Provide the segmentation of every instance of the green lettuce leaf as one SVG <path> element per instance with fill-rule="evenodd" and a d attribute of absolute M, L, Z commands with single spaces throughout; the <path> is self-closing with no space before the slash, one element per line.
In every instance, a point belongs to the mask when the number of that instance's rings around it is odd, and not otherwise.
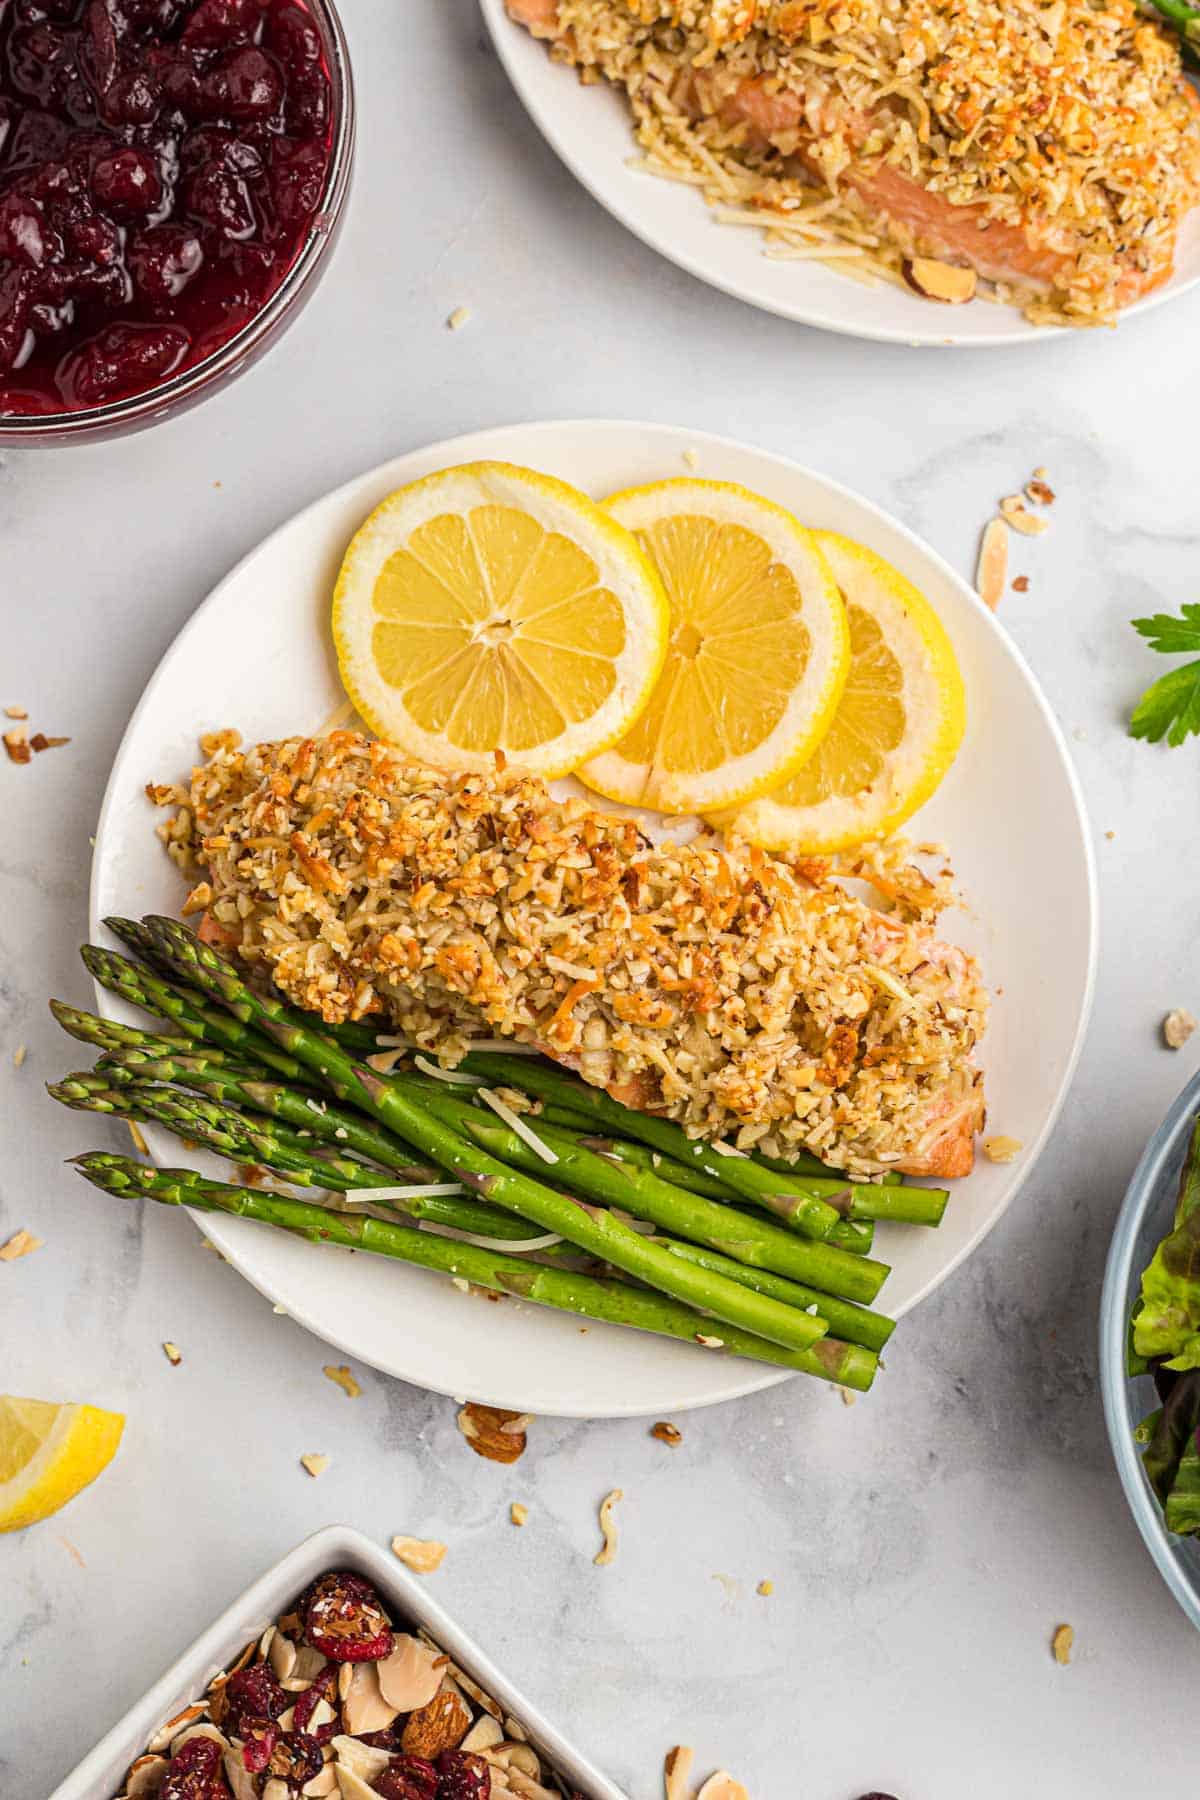
<path fill-rule="evenodd" d="M 1200 1120 L 1194 1130 L 1175 1211 L 1175 1228 L 1160 1244 L 1142 1279 L 1141 1303 L 1132 1323 L 1132 1344 L 1137 1356 L 1149 1359 L 1173 1359 L 1167 1366 L 1180 1370 L 1200 1369 Z"/>
<path fill-rule="evenodd" d="M 1162 1408 L 1139 1430 L 1139 1438 L 1148 1438 L 1142 1459 L 1145 1472 L 1162 1506 L 1169 1529 L 1181 1535 L 1200 1534 L 1200 1370 L 1176 1377 Z"/>

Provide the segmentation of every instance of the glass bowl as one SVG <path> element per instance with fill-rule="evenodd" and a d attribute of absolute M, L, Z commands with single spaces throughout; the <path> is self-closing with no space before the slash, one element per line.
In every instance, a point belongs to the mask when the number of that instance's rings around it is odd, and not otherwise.
<path fill-rule="evenodd" d="M 298 316 L 326 270 L 341 225 L 354 162 L 356 130 L 355 94 L 348 45 L 334 0 L 305 0 L 323 41 L 331 89 L 332 131 L 330 159 L 321 199 L 302 245 L 284 279 L 254 318 L 210 356 L 143 392 L 65 414 L 0 417 L 0 448 L 98 441 L 138 431 L 189 408 L 223 388 L 260 358 Z"/>
<path fill-rule="evenodd" d="M 1119 1215 L 1109 1253 L 1101 1301 L 1100 1366 L 1105 1419 L 1123 1488 L 1138 1528 L 1162 1576 L 1193 1625 L 1200 1629 L 1200 1541 L 1168 1532 L 1158 1502 L 1144 1474 L 1133 1430 L 1158 1404 L 1150 1376 L 1129 1377 L 1126 1362 L 1128 1318 L 1140 1290 L 1141 1277 L 1161 1239 L 1170 1231 L 1178 1187 L 1194 1121 L 1200 1109 L 1200 1072 L 1183 1089 L 1146 1148 L 1133 1175 Z"/>

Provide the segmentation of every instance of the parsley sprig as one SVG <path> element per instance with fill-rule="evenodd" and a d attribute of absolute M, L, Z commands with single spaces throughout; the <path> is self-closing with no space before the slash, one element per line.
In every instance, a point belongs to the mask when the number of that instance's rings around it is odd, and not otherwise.
<path fill-rule="evenodd" d="M 1165 740 L 1172 747 L 1182 744 L 1189 735 L 1200 734 L 1200 658 L 1168 672 L 1146 690 L 1133 712 L 1129 726 L 1130 736 L 1154 742 Z M 1155 650 L 1167 654 L 1200 652 L 1200 603 L 1183 603 L 1178 617 L 1162 613 L 1132 621 L 1133 627 Z"/>

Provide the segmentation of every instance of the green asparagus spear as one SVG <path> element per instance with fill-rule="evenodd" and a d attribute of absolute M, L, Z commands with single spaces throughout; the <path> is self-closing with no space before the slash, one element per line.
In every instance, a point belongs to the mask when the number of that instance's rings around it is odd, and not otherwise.
<path fill-rule="evenodd" d="M 772 1224 L 671 1186 L 654 1172 L 614 1163 L 581 1146 L 573 1134 L 537 1119 L 533 1128 L 558 1161 L 549 1167 L 528 1144 L 499 1118 L 449 1093 L 421 1102 L 497 1160 L 608 1206 L 617 1207 L 676 1236 L 707 1245 L 740 1262 L 769 1269 L 820 1288 L 854 1293 L 856 1298 L 873 1300 L 886 1276 L 887 1266 L 852 1258 L 826 1244 L 801 1239 Z"/>
<path fill-rule="evenodd" d="M 794 1343 L 796 1314 L 774 1302 L 765 1315 L 766 1296 L 752 1295 L 759 1309 L 747 1309 L 744 1302 L 750 1292 L 710 1272 L 690 1268 L 646 1240 L 610 1213 L 567 1196 L 493 1159 L 365 1064 L 355 1064 L 342 1048 L 297 1022 L 278 1001 L 252 992 L 232 965 L 172 919 L 150 917 L 146 922 L 162 955 L 187 978 L 224 1003 L 244 1024 L 267 1031 L 284 1051 L 315 1071 L 341 1101 L 359 1105 L 481 1196 L 565 1238 L 592 1255 L 714 1317 L 786 1343 Z M 873 1299 L 885 1271 L 858 1258 L 847 1258 L 855 1276 L 846 1276 L 842 1292 L 854 1298 Z"/>
<path fill-rule="evenodd" d="M 627 1325 L 808 1374 L 865 1392 L 872 1384 L 878 1359 L 863 1347 L 820 1340 L 809 1350 L 789 1350 L 727 1325 L 719 1338 L 706 1329 L 706 1320 L 685 1305 L 646 1290 L 534 1264 L 504 1254 L 410 1230 L 363 1215 L 333 1213 L 312 1204 L 273 1193 L 210 1182 L 186 1170 L 156 1170 L 118 1156 L 94 1153 L 75 1159 L 75 1165 L 97 1188 L 120 1197 L 144 1197 L 164 1203 L 248 1218 L 302 1235 L 311 1241 L 361 1249 L 431 1269 L 494 1291 L 609 1323 Z"/>
<path fill-rule="evenodd" d="M 807 1309 L 815 1307 L 838 1339 L 859 1343 L 877 1353 L 883 1349 L 895 1328 L 895 1322 L 882 1314 L 834 1297 L 766 1270 L 749 1266 L 701 1245 L 664 1237 L 658 1240 L 676 1256 L 717 1272 L 788 1304 Z"/>

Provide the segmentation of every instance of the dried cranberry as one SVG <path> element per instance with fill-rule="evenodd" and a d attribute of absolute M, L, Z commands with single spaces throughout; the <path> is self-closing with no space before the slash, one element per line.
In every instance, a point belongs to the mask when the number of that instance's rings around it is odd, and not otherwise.
<path fill-rule="evenodd" d="M 411 1755 L 402 1755 L 393 1759 L 373 1781 L 376 1792 L 383 1800 L 436 1800 L 439 1790 L 438 1770 L 426 1759 Z"/>
<path fill-rule="evenodd" d="M 289 1732 L 279 1738 L 267 1766 L 267 1774 L 285 1782 L 291 1790 L 298 1791 L 324 1767 L 323 1750 L 316 1738 L 301 1732 Z"/>
<path fill-rule="evenodd" d="M 185 357 L 189 343 L 188 334 L 180 328 L 120 324 L 108 327 L 67 354 L 59 364 L 56 377 L 59 390 L 70 406 L 80 408 L 101 404 L 113 398 L 149 388 L 171 373 Z"/>
<path fill-rule="evenodd" d="M 223 1792 L 212 1780 L 196 1771 L 177 1771 L 170 1769 L 159 1790 L 159 1800 L 216 1800 Z"/>
<path fill-rule="evenodd" d="M 438 1756 L 437 1765 L 438 1783 L 435 1800 L 488 1800 L 492 1790 L 490 1767 L 481 1756 L 459 1751 L 444 1751 Z"/>
<path fill-rule="evenodd" d="M 173 1757 L 159 1792 L 159 1800 L 219 1800 L 227 1791 L 222 1772 L 222 1748 L 215 1740 L 202 1735 L 189 1739 Z"/>
<path fill-rule="evenodd" d="M 174 1770 L 200 1773 L 210 1780 L 214 1779 L 221 1770 L 222 1758 L 221 1744 L 203 1733 L 189 1738 L 173 1756 L 170 1767 Z"/>
<path fill-rule="evenodd" d="M 350 1572 L 329 1573 L 316 1581 L 306 1595 L 303 1605 L 306 1638 L 309 1643 L 332 1661 L 340 1663 L 383 1659 L 390 1655 L 393 1647 L 393 1638 L 389 1620 L 372 1586 L 363 1578 Z"/>
<path fill-rule="evenodd" d="M 357 1734 L 359 1741 L 371 1747 L 399 1754 L 402 1748 L 403 1722 L 398 1720 L 394 1725 L 376 1732 Z"/>
<path fill-rule="evenodd" d="M 225 1685 L 224 1691 L 231 1727 L 237 1736 L 244 1735 L 238 1726 L 245 1719 L 275 1721 L 287 1709 L 288 1697 L 267 1664 L 262 1663 L 241 1670 L 231 1676 Z"/>
<path fill-rule="evenodd" d="M 241 1755 L 245 1768 L 252 1773 L 261 1773 L 267 1768 L 279 1738 L 278 1728 L 272 1721 L 243 1716 L 238 1722 L 237 1735 L 241 1741 Z"/>
<path fill-rule="evenodd" d="M 310 1732 L 310 1721 L 319 1703 L 324 1700 L 334 1703 L 338 1672 L 336 1665 L 330 1661 L 314 1680 L 296 1699 L 294 1711 L 294 1728 L 296 1732 L 309 1734 L 319 1743 L 323 1744 L 331 1739 L 339 1729 L 335 1710 L 334 1719 Z"/>

